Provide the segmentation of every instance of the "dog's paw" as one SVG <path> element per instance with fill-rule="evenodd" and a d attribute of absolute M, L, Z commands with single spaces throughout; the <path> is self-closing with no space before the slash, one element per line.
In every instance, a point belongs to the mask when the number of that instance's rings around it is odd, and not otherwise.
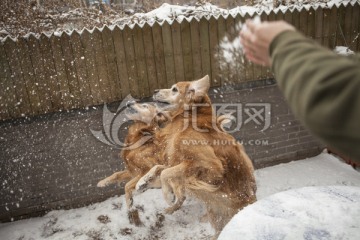
<path fill-rule="evenodd" d="M 164 212 L 165 214 L 169 214 L 170 215 L 174 213 L 177 209 L 176 209 L 173 207 L 169 207 L 165 209 Z"/>
<path fill-rule="evenodd" d="M 137 209 L 131 209 L 133 210 L 129 210 L 128 213 L 129 222 L 134 225 L 137 226 L 143 226 L 143 224 L 141 220 L 140 221 L 139 213 Z"/>
<path fill-rule="evenodd" d="M 97 187 L 104 187 L 108 185 L 108 182 L 106 180 L 102 180 L 97 183 Z"/>
<path fill-rule="evenodd" d="M 148 184 L 145 180 L 144 182 L 144 179 L 140 179 L 136 185 L 135 190 L 140 193 L 145 192 L 147 190 Z"/>
<path fill-rule="evenodd" d="M 167 191 L 165 192 L 164 193 L 164 197 L 167 203 L 170 205 L 174 204 L 176 201 L 176 196 L 171 192 Z"/>
<path fill-rule="evenodd" d="M 202 224 L 203 223 L 209 222 L 209 218 L 207 213 L 203 215 L 199 220 Z"/>

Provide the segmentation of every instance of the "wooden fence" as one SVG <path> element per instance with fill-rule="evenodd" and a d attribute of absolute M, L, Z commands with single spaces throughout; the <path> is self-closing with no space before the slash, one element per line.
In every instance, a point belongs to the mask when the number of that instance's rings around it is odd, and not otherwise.
<path fill-rule="evenodd" d="M 33 35 L 15 40 L 8 38 L 0 44 L 0 120 L 9 119 L 95 105 L 120 100 L 130 94 L 136 97 L 150 96 L 154 89 L 166 88 L 178 81 L 198 79 L 207 73 L 211 76 L 212 86 L 219 86 L 229 79 L 235 84 L 247 81 L 265 79 L 271 77 L 268 69 L 244 61 L 241 75 L 234 77 L 230 71 L 220 71 L 220 64 L 216 57 L 219 43 L 228 32 L 235 33 L 236 22 L 244 22 L 251 15 L 233 15 L 188 20 L 168 22 L 133 26 L 126 25 L 121 27 L 96 29 L 48 36 L 42 34 L 38 39 Z M 359 24 L 360 6 L 358 2 L 352 4 L 323 8 L 298 9 L 260 14 L 262 20 L 278 20 L 283 19 L 292 24 L 309 37 L 330 48 L 340 45 L 349 47 L 356 52 L 360 49 Z"/>

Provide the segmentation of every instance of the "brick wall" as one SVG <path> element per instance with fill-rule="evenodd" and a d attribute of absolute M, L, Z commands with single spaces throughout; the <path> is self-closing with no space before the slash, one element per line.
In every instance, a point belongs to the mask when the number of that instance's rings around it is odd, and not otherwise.
<path fill-rule="evenodd" d="M 20 218 L 39 215 L 51 209 L 60 209 L 77 207 L 105 199 L 111 196 L 122 193 L 122 188 L 116 186 L 100 189 L 96 187 L 97 182 L 104 177 L 123 168 L 122 161 L 117 158 L 118 151 L 100 142 L 91 135 L 90 128 L 97 130 L 102 129 L 102 107 L 95 107 L 87 110 L 79 110 L 45 115 L 27 120 L 13 120 L 0 123 L 0 181 L 1 185 L 0 216 L 1 221 L 15 220 Z M 245 111 L 249 103 L 268 103 L 271 107 L 270 117 L 271 123 L 268 129 L 261 133 L 262 126 L 253 121 L 243 124 L 239 131 L 233 134 L 238 140 L 243 142 L 248 153 L 257 168 L 297 159 L 313 156 L 320 152 L 321 146 L 300 124 L 291 113 L 280 92 L 272 81 L 262 81 L 243 84 L 237 88 L 224 88 L 212 90 L 211 97 L 214 103 L 241 103 L 243 122 L 248 117 Z M 115 103 L 109 106 L 114 112 L 119 103 Z M 124 129 L 119 135 L 127 134 Z"/>

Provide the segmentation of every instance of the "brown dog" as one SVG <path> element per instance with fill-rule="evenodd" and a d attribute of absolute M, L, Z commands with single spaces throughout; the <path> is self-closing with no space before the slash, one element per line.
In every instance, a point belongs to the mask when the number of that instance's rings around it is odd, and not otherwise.
<path fill-rule="evenodd" d="M 167 89 L 157 90 L 154 96 L 154 100 L 178 106 L 171 112 L 172 122 L 156 133 L 156 138 L 165 144 L 163 153 L 166 160 L 165 166 L 155 166 L 149 173 L 143 177 L 137 186 L 137 189 L 145 189 L 149 186 L 161 183 L 162 188 L 166 201 L 172 205 L 167 212 L 171 212 L 179 208 L 185 199 L 186 189 L 206 204 L 208 217 L 216 232 L 215 239 L 227 222 L 242 208 L 256 201 L 256 186 L 252 163 L 241 145 L 230 135 L 218 129 L 214 123 L 214 117 L 210 99 L 207 94 L 210 85 L 208 76 L 192 82 L 180 82 Z M 201 183 L 190 188 L 188 179 L 195 179 Z M 176 200 L 175 204 L 172 203 L 174 193 Z M 160 179 L 155 177 L 160 175 Z"/>
<path fill-rule="evenodd" d="M 166 122 L 168 118 L 163 113 L 159 112 L 155 106 L 150 104 L 141 104 L 133 102 L 127 104 L 127 112 L 126 114 L 129 119 L 134 121 L 132 125 L 129 128 L 125 141 L 127 146 L 134 146 L 134 144 L 140 145 L 130 149 L 123 149 L 120 154 L 126 166 L 126 170 L 117 172 L 102 180 L 96 185 L 99 187 L 104 187 L 108 185 L 116 183 L 127 182 L 125 186 L 125 197 L 127 206 L 129 210 L 129 218 L 130 222 L 136 225 L 141 225 L 141 223 L 137 210 L 133 208 L 133 192 L 138 181 L 142 177 L 155 165 L 164 163 L 161 153 L 153 136 L 158 129 L 160 125 Z"/>

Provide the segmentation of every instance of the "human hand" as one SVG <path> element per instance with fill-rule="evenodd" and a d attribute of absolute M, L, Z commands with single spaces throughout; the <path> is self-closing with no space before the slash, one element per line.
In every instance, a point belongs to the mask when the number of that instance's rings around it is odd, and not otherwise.
<path fill-rule="evenodd" d="M 265 21 L 260 23 L 253 20 L 246 20 L 246 26 L 240 32 L 240 40 L 243 47 L 246 58 L 252 62 L 258 64 L 266 66 L 271 66 L 271 61 L 269 48 L 271 43 L 277 35 L 284 31 L 289 30 L 295 31 L 294 27 L 284 21 L 279 21 L 269 22 Z"/>

